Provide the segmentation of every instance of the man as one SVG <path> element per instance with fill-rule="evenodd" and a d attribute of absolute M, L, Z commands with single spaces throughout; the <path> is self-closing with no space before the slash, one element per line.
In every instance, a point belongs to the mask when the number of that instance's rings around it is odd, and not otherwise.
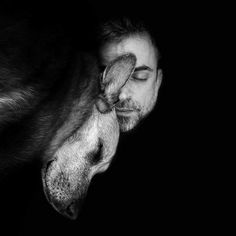
<path fill-rule="evenodd" d="M 160 56 L 156 45 L 154 39 L 148 30 L 143 24 L 136 21 L 132 21 L 126 18 L 107 22 L 101 26 L 101 32 L 99 36 L 100 46 L 99 54 L 100 58 L 101 67 L 104 67 L 115 58 L 123 54 L 130 52 L 136 55 L 137 61 L 135 70 L 130 78 L 122 89 L 119 97 L 119 101 L 116 106 L 116 111 L 120 126 L 120 130 L 123 132 L 129 131 L 138 125 L 140 121 L 152 111 L 156 103 L 157 99 L 158 91 L 160 87 L 162 79 L 162 70 L 158 68 L 158 63 Z"/>

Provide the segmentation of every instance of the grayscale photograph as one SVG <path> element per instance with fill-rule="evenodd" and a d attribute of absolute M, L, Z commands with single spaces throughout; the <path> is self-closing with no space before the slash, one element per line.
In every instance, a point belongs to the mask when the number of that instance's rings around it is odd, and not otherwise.
<path fill-rule="evenodd" d="M 202 197 L 205 192 L 201 172 L 203 157 L 199 152 L 196 132 L 200 132 L 199 118 L 195 116 L 196 88 L 199 78 L 194 68 L 196 65 L 189 55 L 195 57 L 201 47 L 196 37 L 199 21 L 197 7 L 188 6 L 186 11 L 180 3 L 171 5 L 164 1 L 67 1 L 18 1 L 10 0 L 0 2 L 0 202 L 0 235 L 44 235 L 175 235 L 190 231 L 188 235 L 201 232 L 200 228 L 204 225 L 206 215 L 202 211 L 205 201 Z"/>

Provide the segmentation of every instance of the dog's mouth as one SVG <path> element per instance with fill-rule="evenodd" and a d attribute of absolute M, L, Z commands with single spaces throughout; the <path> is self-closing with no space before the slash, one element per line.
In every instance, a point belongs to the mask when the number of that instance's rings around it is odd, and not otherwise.
<path fill-rule="evenodd" d="M 87 168 L 79 168 L 73 169 L 65 167 L 64 169 L 59 165 L 56 160 L 52 160 L 47 163 L 45 167 L 42 171 L 43 185 L 45 194 L 47 199 L 52 206 L 57 211 L 61 214 L 70 219 L 76 219 L 84 199 L 86 195 L 89 184 L 88 178 L 88 173 Z"/>
<path fill-rule="evenodd" d="M 106 147 L 104 152 L 102 141 L 97 143 L 97 148 L 92 152 L 87 153 L 87 155 L 81 157 L 80 155 L 69 156 L 63 154 L 67 151 L 62 150 L 63 155 L 59 155 L 55 158 L 47 162 L 42 169 L 42 180 L 43 184 L 44 192 L 48 201 L 53 207 L 57 212 L 70 219 L 75 220 L 80 212 L 85 198 L 87 194 L 88 187 L 93 176 L 97 173 L 105 171 L 108 167 L 111 161 L 108 157 L 108 159 L 105 158 L 107 154 Z"/>

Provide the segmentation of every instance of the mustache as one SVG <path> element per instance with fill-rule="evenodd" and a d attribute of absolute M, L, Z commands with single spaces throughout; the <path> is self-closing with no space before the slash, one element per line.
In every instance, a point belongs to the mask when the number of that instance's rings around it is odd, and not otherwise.
<path fill-rule="evenodd" d="M 122 109 L 132 110 L 141 111 L 141 109 L 139 105 L 130 99 L 126 99 L 126 100 L 119 101 L 115 106 L 115 108 L 123 110 Z"/>

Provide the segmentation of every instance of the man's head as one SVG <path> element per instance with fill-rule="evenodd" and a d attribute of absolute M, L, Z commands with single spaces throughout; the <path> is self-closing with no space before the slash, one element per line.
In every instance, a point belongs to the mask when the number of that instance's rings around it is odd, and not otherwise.
<path fill-rule="evenodd" d="M 130 78 L 122 89 L 119 97 L 119 101 L 116 106 L 116 111 L 120 126 L 121 131 L 125 132 L 131 130 L 138 124 L 140 120 L 147 116 L 154 108 L 162 78 L 162 71 L 158 67 L 158 61 L 160 56 L 154 40 L 150 33 L 144 25 L 127 19 L 122 19 L 120 20 L 112 21 L 105 23 L 102 27 L 100 38 L 101 45 L 99 53 L 101 65 L 105 66 L 115 58 L 123 54 L 132 53 L 136 55 L 137 59 L 135 70 Z"/>

